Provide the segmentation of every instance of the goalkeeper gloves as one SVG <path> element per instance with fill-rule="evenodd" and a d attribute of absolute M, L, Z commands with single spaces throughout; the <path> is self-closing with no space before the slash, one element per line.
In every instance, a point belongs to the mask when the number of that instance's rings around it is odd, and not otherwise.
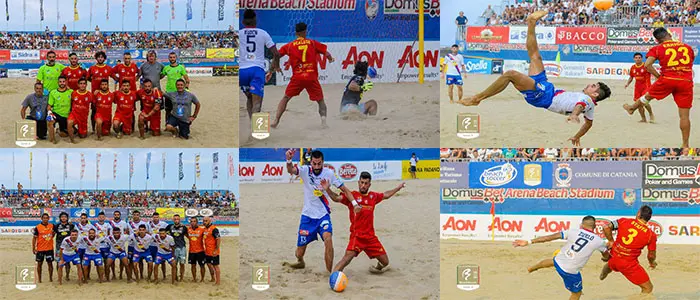
<path fill-rule="evenodd" d="M 361 86 L 362 91 L 365 92 L 370 91 L 373 87 L 373 83 L 369 81 L 365 83 Z"/>

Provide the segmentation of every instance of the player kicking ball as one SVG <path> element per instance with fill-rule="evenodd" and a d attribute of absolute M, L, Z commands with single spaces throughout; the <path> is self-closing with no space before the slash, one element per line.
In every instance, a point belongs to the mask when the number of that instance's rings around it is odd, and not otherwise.
<path fill-rule="evenodd" d="M 547 11 L 536 11 L 527 17 L 528 29 L 526 41 L 526 46 L 530 60 L 529 70 L 527 75 L 521 73 L 514 70 L 508 70 L 484 91 L 476 95 L 459 100 L 458 103 L 467 106 L 476 106 L 485 100 L 504 91 L 509 84 L 513 84 L 515 88 L 523 94 L 526 101 L 533 106 L 546 109 L 559 114 L 568 115 L 567 122 L 580 123 L 579 115 L 583 115 L 585 120 L 578 132 L 568 140 L 575 146 L 580 146 L 580 139 L 589 131 L 593 124 L 594 109 L 598 102 L 605 100 L 612 94 L 610 88 L 602 82 L 587 85 L 581 92 L 568 92 L 555 88 L 553 84 L 547 81 L 547 77 L 537 43 L 535 29 L 538 20 L 547 15 Z"/>
<path fill-rule="evenodd" d="M 570 300 L 580 299 L 582 292 L 582 279 L 580 271 L 588 261 L 596 249 L 601 252 L 605 261 L 608 257 L 606 241 L 594 233 L 595 223 L 595 218 L 592 216 L 585 216 L 582 221 L 581 227 L 577 229 L 572 229 L 567 232 L 563 231 L 546 236 L 539 237 L 530 241 L 522 240 L 516 240 L 512 243 L 514 247 L 524 247 L 530 244 L 547 242 L 565 238 L 566 243 L 561 249 L 557 250 L 555 257 L 552 259 L 545 259 L 528 268 L 529 273 L 536 271 L 542 268 L 548 268 L 554 266 L 557 272 L 563 280 L 566 288 L 571 292 Z"/>
<path fill-rule="evenodd" d="M 369 271 L 374 274 L 380 274 L 386 272 L 389 268 L 389 260 L 386 252 L 383 246 L 376 236 L 374 229 L 374 214 L 375 206 L 384 200 L 389 199 L 399 191 L 406 186 L 403 182 L 393 189 L 380 194 L 369 190 L 371 186 L 371 174 L 365 171 L 360 174 L 360 178 L 358 182 L 359 191 L 352 191 L 352 194 L 361 208 L 357 213 L 352 204 L 345 195 L 339 195 L 330 190 L 330 183 L 325 179 L 321 181 L 321 185 L 333 201 L 342 203 L 349 208 L 349 217 L 351 222 L 349 242 L 344 256 L 334 267 L 333 272 L 338 271 L 343 271 L 346 266 L 357 256 L 364 251 L 370 259 L 377 259 L 377 266 L 370 266 Z"/>
<path fill-rule="evenodd" d="M 360 104 L 364 93 L 370 91 L 373 87 L 373 83 L 368 79 L 375 78 L 377 74 L 375 68 L 369 68 L 368 62 L 363 61 L 359 61 L 355 63 L 353 72 L 354 74 L 346 86 L 342 98 L 340 107 L 341 115 L 344 119 L 348 119 L 353 113 L 363 115 L 376 115 L 378 106 L 376 101 L 372 99 Z"/>

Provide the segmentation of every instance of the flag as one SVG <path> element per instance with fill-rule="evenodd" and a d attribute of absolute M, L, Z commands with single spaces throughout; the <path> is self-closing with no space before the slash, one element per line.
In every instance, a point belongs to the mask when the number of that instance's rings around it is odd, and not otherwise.
<path fill-rule="evenodd" d="M 148 152 L 147 154 L 146 171 L 146 178 L 147 180 L 150 179 L 150 171 L 151 155 L 152 155 L 151 152 Z"/>
<path fill-rule="evenodd" d="M 13 151 L 12 162 L 12 175 L 14 181 L 15 175 L 15 154 Z"/>
<path fill-rule="evenodd" d="M 58 25 L 58 21 L 59 23 L 60 15 L 59 2 L 60 1 L 56 0 L 56 4 L 57 10 L 56 8 L 57 16 L 57 27 Z"/>
<path fill-rule="evenodd" d="M 80 179 L 82 180 L 84 177 L 85 170 L 86 164 L 85 160 L 84 153 L 80 153 L 81 161 Z"/>
<path fill-rule="evenodd" d="M 49 161 L 50 161 L 49 157 L 49 153 L 47 151 L 46 156 L 46 162 L 47 160 L 46 169 L 46 174 L 47 172 L 46 176 L 47 182 L 48 184 L 49 176 Z"/>
<path fill-rule="evenodd" d="M 97 153 L 96 156 L 96 179 L 99 180 L 100 178 L 100 167 L 101 153 Z"/>
<path fill-rule="evenodd" d="M 162 178 L 165 179 L 166 177 L 166 154 L 164 151 L 162 154 Z"/>
<path fill-rule="evenodd" d="M 195 156 L 195 164 L 196 178 L 199 179 L 200 177 L 200 155 L 198 152 Z"/>
<path fill-rule="evenodd" d="M 129 153 L 129 179 L 130 181 L 133 177 L 134 171 L 134 158 L 133 153 Z"/>
<path fill-rule="evenodd" d="M 175 7 L 174 0 L 170 0 L 171 14 L 171 19 L 174 20 L 175 18 Z"/>
<path fill-rule="evenodd" d="M 181 151 L 179 154 L 179 178 L 180 182 L 184 177 L 183 168 L 182 156 L 183 154 Z"/>
<path fill-rule="evenodd" d="M 212 154 L 213 167 L 212 172 L 212 178 L 214 179 L 218 179 L 218 168 L 219 154 L 220 153 L 216 152 Z"/>
<path fill-rule="evenodd" d="M 124 16 L 125 12 L 125 8 L 127 0 L 122 0 L 122 17 Z"/>
<path fill-rule="evenodd" d="M 32 179 L 32 175 L 33 159 L 33 152 L 30 152 L 29 155 L 30 160 L 29 161 L 29 176 L 30 182 Z"/>
<path fill-rule="evenodd" d="M 117 159 L 118 155 L 115 153 L 114 152 L 113 169 L 113 179 L 116 180 L 117 174 Z"/>
<path fill-rule="evenodd" d="M 154 19 L 157 20 L 158 18 L 159 4 L 160 0 L 155 0 L 155 6 L 154 15 Z"/>
<path fill-rule="evenodd" d="M 193 17 L 192 4 L 192 0 L 187 0 L 187 18 L 186 18 L 188 21 L 192 19 Z"/>
<path fill-rule="evenodd" d="M 78 0 L 74 0 L 74 21 L 79 21 L 78 4 Z"/>
<path fill-rule="evenodd" d="M 206 19 L 206 0 L 202 0 L 202 20 Z"/>
<path fill-rule="evenodd" d="M 67 178 L 67 153 L 64 153 L 63 158 L 64 159 L 63 164 L 63 177 L 64 179 Z"/>
<path fill-rule="evenodd" d="M 235 175 L 234 170 L 234 168 L 233 157 L 231 153 L 228 153 L 228 173 L 229 177 L 233 177 Z"/>
<path fill-rule="evenodd" d="M 223 21 L 224 19 L 224 12 L 225 0 L 219 0 L 218 17 L 218 21 Z"/>
<path fill-rule="evenodd" d="M 491 227 L 492 231 L 492 240 L 496 239 L 495 238 L 495 199 L 491 199 L 491 205 L 490 212 L 492 219 Z"/>
<path fill-rule="evenodd" d="M 92 25 L 93 13 L 93 2 L 95 1 L 91 0 L 90 0 L 90 4 L 89 17 L 89 21 L 90 25 Z"/>
<path fill-rule="evenodd" d="M 556 56 L 555 61 L 557 65 L 560 65 L 561 60 L 560 53 L 561 55 L 560 51 L 558 51 Z"/>
<path fill-rule="evenodd" d="M 41 0 L 40 1 L 40 21 L 44 21 L 44 9 L 43 2 L 45 1 Z"/>
<path fill-rule="evenodd" d="M 106 20 L 109 21 L 109 12 L 110 4 L 110 0 L 106 0 Z"/>
<path fill-rule="evenodd" d="M 23 0 L 23 22 L 27 23 L 26 22 L 27 5 L 26 0 Z"/>
<path fill-rule="evenodd" d="M 6 12 L 6 21 L 9 21 L 10 20 L 9 9 L 8 0 L 5 0 Z"/>
<path fill-rule="evenodd" d="M 138 20 L 141 20 L 142 18 L 142 12 L 143 0 L 138 0 Z"/>

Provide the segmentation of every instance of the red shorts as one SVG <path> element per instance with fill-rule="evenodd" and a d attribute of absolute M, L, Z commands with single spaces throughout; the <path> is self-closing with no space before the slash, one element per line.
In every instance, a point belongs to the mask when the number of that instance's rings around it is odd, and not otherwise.
<path fill-rule="evenodd" d="M 369 238 L 364 237 L 360 238 L 351 235 L 346 251 L 352 251 L 356 252 L 356 257 L 360 252 L 364 251 L 369 258 L 375 258 L 382 255 L 387 254 L 380 242 L 376 236 Z"/>
<path fill-rule="evenodd" d="M 672 93 L 674 100 L 679 108 L 692 108 L 694 82 L 690 81 L 673 79 L 669 79 L 661 76 L 654 84 L 652 84 L 648 91 L 649 95 L 655 99 L 660 100 Z"/>
<path fill-rule="evenodd" d="M 148 126 L 152 132 L 156 133 L 160 133 L 161 129 L 161 111 L 158 111 L 149 117 L 145 119 L 145 122 L 148 122 Z M 144 114 L 150 113 L 150 111 L 148 112 L 144 112 Z"/>
<path fill-rule="evenodd" d="M 636 86 L 635 84 L 634 93 L 634 101 L 636 101 L 646 94 L 649 89 L 650 86 L 646 85 L 640 86 Z"/>
<path fill-rule="evenodd" d="M 110 134 L 111 128 L 111 113 L 107 114 L 105 113 L 97 112 L 95 115 L 95 121 L 100 120 L 102 120 L 102 130 L 101 134 L 102 136 L 106 136 Z"/>
<path fill-rule="evenodd" d="M 613 256 L 608 262 L 609 269 L 622 273 L 632 284 L 639 285 L 649 281 L 650 279 L 648 275 L 644 269 L 639 263 L 636 259 L 623 259 Z"/>
<path fill-rule="evenodd" d="M 83 136 L 87 135 L 88 129 L 88 114 L 84 114 L 73 112 L 71 112 L 68 117 L 68 121 L 73 121 L 74 125 L 77 125 L 78 129 L 78 134 L 82 136 Z"/>
<path fill-rule="evenodd" d="M 113 119 L 113 123 L 116 124 L 117 122 L 121 122 L 122 124 L 122 131 L 123 133 L 128 135 L 132 133 L 133 127 L 132 129 L 133 114 L 129 115 L 125 115 L 117 113 Z"/>
<path fill-rule="evenodd" d="M 289 83 L 285 91 L 285 95 L 288 97 L 293 97 L 299 95 L 305 88 L 309 96 L 310 101 L 318 101 L 323 100 L 323 91 L 319 82 L 318 79 L 310 80 L 300 80 L 292 78 Z"/>

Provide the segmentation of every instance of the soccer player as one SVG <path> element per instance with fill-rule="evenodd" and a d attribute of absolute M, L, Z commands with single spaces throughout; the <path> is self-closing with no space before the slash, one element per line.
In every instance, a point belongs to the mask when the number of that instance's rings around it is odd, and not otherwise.
<path fill-rule="evenodd" d="M 264 95 L 264 85 L 270 78 L 273 72 L 281 72 L 279 61 L 280 55 L 275 44 L 268 33 L 264 30 L 257 28 L 257 20 L 255 11 L 247 8 L 244 12 L 242 22 L 245 27 L 239 30 L 239 36 L 245 40 L 245 46 L 240 48 L 245 51 L 240 57 L 239 85 L 247 99 L 247 109 L 249 118 L 252 118 L 252 114 L 260 112 Z M 269 70 L 265 70 L 266 61 L 265 54 L 266 47 L 272 54 L 272 60 Z"/>
<path fill-rule="evenodd" d="M 75 225 L 69 222 L 69 215 L 65 212 L 61 212 L 59 215 L 59 223 L 54 225 L 54 230 L 56 243 L 55 254 L 56 254 L 55 259 L 57 262 L 57 268 L 60 269 L 60 265 L 59 262 L 61 258 L 60 251 L 61 245 L 64 239 L 68 238 L 71 232 L 75 229 Z M 70 264 L 66 269 L 66 280 L 70 281 L 69 280 L 70 268 Z"/>
<path fill-rule="evenodd" d="M 82 213 L 80 217 L 79 223 L 76 223 L 75 226 L 79 233 L 79 239 L 82 241 L 83 239 L 88 237 L 89 231 L 91 229 L 96 229 L 93 225 L 88 222 L 88 218 L 86 213 Z M 78 247 L 78 253 L 81 260 L 84 260 L 86 251 L 86 246 L 83 242 Z M 87 272 L 83 272 L 85 280 L 89 280 L 90 270 L 90 266 L 88 265 Z"/>
<path fill-rule="evenodd" d="M 106 59 L 106 55 L 104 51 L 98 51 L 94 56 L 96 61 L 96 65 L 91 66 L 88 70 L 87 80 L 91 82 L 91 90 L 94 94 L 94 92 L 103 90 L 102 85 L 103 80 L 107 80 L 108 83 L 110 78 L 111 78 L 113 74 L 113 70 L 110 66 L 105 64 Z M 91 116 L 91 125 L 94 132 L 96 126 L 95 109 Z M 106 90 L 109 91 L 109 83 Z M 111 118 L 108 120 L 111 121 Z M 111 115 L 111 108 L 110 113 Z"/>
<path fill-rule="evenodd" d="M 309 95 L 310 100 L 318 103 L 319 111 L 321 118 L 322 127 L 327 127 L 326 122 L 327 108 L 324 99 L 323 92 L 318 77 L 318 59 L 321 54 L 327 57 L 328 61 L 332 63 L 334 59 L 331 54 L 327 51 L 327 45 L 311 39 L 306 38 L 307 24 L 303 23 L 297 23 L 295 28 L 297 39 L 281 47 L 279 51 L 281 56 L 289 55 L 289 59 L 288 63 L 292 68 L 293 75 L 285 91 L 285 95 L 280 102 L 277 109 L 276 117 L 270 127 L 276 128 L 279 124 L 282 115 L 286 108 L 287 104 L 292 97 L 299 95 L 305 89 Z"/>
<path fill-rule="evenodd" d="M 91 111 L 96 112 L 94 115 L 94 120 L 96 124 L 96 128 L 93 128 L 98 140 L 102 140 L 102 137 L 110 135 L 112 120 L 112 112 L 114 100 L 114 94 L 109 91 L 109 79 L 102 79 L 100 86 L 100 90 L 94 92 L 95 109 Z"/>
<path fill-rule="evenodd" d="M 129 90 L 133 92 L 137 92 L 137 84 L 136 84 L 139 79 L 140 71 L 136 64 L 131 62 L 131 53 L 127 51 L 123 54 L 124 62 L 115 66 L 112 73 L 111 77 L 115 80 L 120 83 L 119 90 L 125 83 L 125 81 L 129 83 Z M 115 91 L 117 88 L 115 85 Z"/>
<path fill-rule="evenodd" d="M 166 228 L 169 235 L 173 237 L 175 244 L 174 254 L 175 264 L 173 265 L 175 269 L 174 275 L 178 276 L 177 275 L 177 271 L 179 268 L 180 273 L 179 277 L 175 280 L 183 281 L 185 268 L 187 250 L 185 240 L 188 230 L 186 226 L 181 223 L 181 218 L 179 214 L 175 214 L 173 217 L 173 224 L 169 224 Z"/>
<path fill-rule="evenodd" d="M 51 91 L 56 90 L 59 86 L 58 80 L 65 66 L 59 63 L 56 63 L 56 53 L 52 50 L 47 53 L 46 58 L 47 59 L 46 64 L 41 66 L 38 71 L 37 76 L 36 83 L 42 83 L 44 87 L 44 94 L 46 95 L 50 94 Z"/>
<path fill-rule="evenodd" d="M 653 291 L 653 286 L 647 273 L 637 260 L 644 246 L 648 248 L 647 258 L 651 269 L 655 269 L 657 265 L 656 258 L 656 249 L 657 235 L 646 225 L 652 216 L 652 208 L 644 204 L 638 211 L 635 219 L 627 218 L 621 218 L 612 222 L 607 226 L 603 228 L 604 234 L 608 241 L 613 242 L 610 259 L 604 266 L 600 275 L 600 280 L 604 280 L 612 271 L 620 272 L 632 283 L 640 287 L 642 294 L 649 294 Z M 617 229 L 617 236 L 614 241 L 612 231 Z"/>
<path fill-rule="evenodd" d="M 60 286 L 62 283 L 62 268 L 66 265 L 70 266 L 71 263 L 77 267 L 78 279 L 78 284 L 82 286 L 83 278 L 83 274 L 81 266 L 81 260 L 80 256 L 77 252 L 79 247 L 82 243 L 78 236 L 79 235 L 78 230 L 72 229 L 70 232 L 70 236 L 62 241 L 59 250 L 58 281 Z M 68 275 L 68 271 L 66 274 Z"/>
<path fill-rule="evenodd" d="M 457 85 L 458 99 L 462 99 L 463 95 L 463 91 L 462 87 L 463 83 L 462 73 L 465 69 L 464 59 L 462 55 L 458 53 L 459 47 L 455 43 L 451 48 L 451 53 L 448 53 L 444 58 L 444 62 L 445 68 L 441 68 L 446 76 L 446 83 L 448 87 L 448 94 L 450 99 L 450 103 L 454 103 L 453 98 L 453 87 Z"/>
<path fill-rule="evenodd" d="M 38 283 L 41 283 L 42 268 L 44 260 L 46 261 L 48 268 L 50 282 L 53 282 L 53 272 L 54 250 L 54 235 L 55 237 L 54 225 L 48 222 L 50 217 L 46 212 L 41 217 L 41 223 L 33 228 L 32 249 L 35 256 Z"/>
<path fill-rule="evenodd" d="M 220 243 L 221 243 L 219 230 L 212 224 L 211 217 L 203 217 L 203 237 L 205 257 L 205 261 L 212 277 L 211 282 L 214 282 L 214 285 L 220 285 Z"/>
<path fill-rule="evenodd" d="M 87 91 L 87 80 L 84 78 L 80 78 L 78 82 L 79 89 L 72 92 L 71 110 L 68 119 L 68 133 L 71 143 L 75 143 L 74 136 L 75 126 L 77 126 L 78 134 L 79 138 L 86 138 L 88 133 L 88 119 L 91 107 L 94 103 L 94 95 Z"/>
<path fill-rule="evenodd" d="M 130 88 L 131 83 L 125 79 L 122 83 L 120 90 L 113 93 L 113 98 L 117 108 L 112 122 L 114 131 L 117 133 L 117 138 L 121 138 L 124 134 L 131 135 L 133 128 L 133 123 L 135 107 L 135 103 L 137 98 L 136 92 L 133 92 Z"/>
<path fill-rule="evenodd" d="M 160 228 L 158 234 L 153 235 L 153 244 L 156 245 L 157 252 L 155 262 L 154 282 L 157 284 L 158 282 L 158 278 L 157 265 L 163 265 L 163 270 L 165 270 L 165 266 L 164 262 L 170 263 L 171 269 L 171 282 L 174 286 L 176 279 L 176 269 L 174 260 L 175 242 L 172 236 L 168 235 L 165 228 Z M 164 275 L 163 280 L 165 280 L 165 271 L 164 271 Z"/>
<path fill-rule="evenodd" d="M 652 47 L 647 54 L 647 59 L 645 63 L 646 70 L 657 79 L 646 92 L 645 95 L 631 105 L 624 103 L 624 108 L 631 116 L 638 107 L 648 104 L 653 99 L 661 100 L 672 94 L 678 108 L 680 121 L 680 126 L 682 137 L 682 148 L 688 148 L 691 127 L 690 116 L 690 108 L 692 107 L 694 83 L 693 82 L 693 66 L 695 58 L 695 54 L 693 48 L 687 44 L 672 40 L 671 34 L 664 28 L 658 28 L 654 30 L 653 34 L 659 45 Z M 660 75 L 652 65 L 658 59 L 661 66 L 661 73 Z"/>
<path fill-rule="evenodd" d="M 190 127 L 198 115 L 201 105 L 199 101 L 195 95 L 185 90 L 186 86 L 185 80 L 179 79 L 176 84 L 177 88 L 177 92 L 169 92 L 163 95 L 164 98 L 171 101 L 172 105 L 171 106 L 172 109 L 166 118 L 166 131 L 171 132 L 175 136 L 185 139 L 189 139 L 190 135 Z M 192 114 L 192 104 L 195 104 L 195 110 Z"/>
<path fill-rule="evenodd" d="M 198 225 L 198 221 L 197 217 L 190 217 L 189 222 L 190 226 L 187 227 L 187 236 L 189 244 L 188 257 L 188 262 L 191 266 L 191 271 L 193 278 L 193 282 L 197 282 L 196 273 L 196 265 L 199 264 L 200 270 L 201 278 L 199 282 L 203 282 L 205 274 L 205 268 L 204 270 L 205 261 L 205 257 L 203 240 L 203 236 L 204 228 Z"/>
<path fill-rule="evenodd" d="M 412 179 L 417 179 L 416 173 L 417 169 L 417 164 L 419 160 L 415 153 L 412 153 L 412 155 L 409 161 L 410 167 L 409 172 L 411 176 Z"/>
<path fill-rule="evenodd" d="M 154 88 L 153 83 L 150 79 L 145 79 L 142 84 L 143 88 L 137 92 L 137 99 L 140 103 L 141 109 L 138 120 L 139 134 L 140 139 L 145 139 L 145 128 L 149 125 L 153 136 L 160 136 L 161 112 L 162 94 L 159 89 Z"/>
<path fill-rule="evenodd" d="M 147 222 L 140 219 L 140 211 L 136 210 L 132 213 L 132 221 L 129 222 L 129 234 L 134 235 L 138 233 L 141 225 L 147 226 Z M 130 241 L 128 249 L 128 258 L 130 262 L 133 258 L 134 252 L 135 250 L 134 246 Z M 143 278 L 143 261 L 141 260 L 139 261 L 140 267 L 140 277 Z M 145 246 L 150 247 L 150 243 Z M 132 270 L 136 275 L 135 271 Z"/>
<path fill-rule="evenodd" d="M 20 112 L 22 120 L 23 119 L 36 121 L 37 135 L 38 139 L 45 140 L 47 133 L 47 123 L 46 119 L 48 102 L 48 96 L 44 92 L 44 88 L 42 83 L 38 82 L 34 84 L 34 93 L 28 95 L 22 102 Z M 28 116 L 26 113 L 27 108 L 30 108 L 30 112 Z"/>
<path fill-rule="evenodd" d="M 120 261 L 121 270 L 126 264 L 127 274 L 127 282 L 130 283 L 132 278 L 131 273 L 131 269 L 128 265 L 127 251 L 126 250 L 129 237 L 125 232 L 123 235 L 120 227 L 114 227 L 111 235 L 107 236 L 105 240 L 109 248 L 106 263 L 106 280 L 110 282 L 109 274 L 110 266 L 112 270 L 112 279 L 115 279 L 114 272 L 115 259 Z M 121 274 L 120 275 L 120 279 L 122 279 Z"/>
<path fill-rule="evenodd" d="M 59 141 L 55 136 L 55 124 L 58 123 L 59 127 L 59 136 L 64 137 L 68 136 L 67 126 L 68 127 L 67 121 L 71 108 L 71 99 L 73 90 L 69 89 L 66 84 L 66 78 L 62 76 L 59 76 L 57 89 L 53 90 L 49 93 L 47 112 L 47 118 L 49 130 L 48 131 L 50 141 L 55 144 Z"/>
<path fill-rule="evenodd" d="M 651 75 L 646 68 L 643 61 L 643 57 L 641 53 L 635 53 L 633 57 L 635 64 L 631 66 L 629 73 L 630 77 L 624 87 L 626 89 L 630 85 L 633 80 L 635 81 L 633 101 L 636 101 L 643 96 L 651 85 Z M 650 123 L 655 123 L 654 115 L 652 111 L 650 103 L 639 106 L 638 110 L 641 117 L 640 122 L 645 123 L 647 122 L 645 112 L 645 108 L 649 111 Z"/>
<path fill-rule="evenodd" d="M 97 237 L 102 239 L 102 242 L 98 245 L 104 262 L 106 260 L 109 254 L 110 248 L 109 244 L 107 242 L 106 237 L 111 235 L 113 229 L 109 222 L 106 222 L 106 217 L 103 211 L 98 213 L 98 222 L 92 224 L 96 230 Z M 109 272 L 107 270 L 105 273 L 108 277 Z"/>
<path fill-rule="evenodd" d="M 153 237 L 147 234 L 147 227 L 144 223 L 138 226 L 138 232 L 134 232 L 131 236 L 129 244 L 134 246 L 133 247 L 132 270 L 137 283 L 143 279 L 143 265 L 142 261 L 145 260 L 148 265 L 148 278 L 149 282 L 153 271 L 153 260 L 149 248 L 153 241 Z"/>
<path fill-rule="evenodd" d="M 336 175 L 328 168 L 324 167 L 324 160 L 323 153 L 317 149 L 311 152 L 311 164 L 307 165 L 295 166 L 291 160 L 294 153 L 291 149 L 286 152 L 287 166 L 287 171 L 292 175 L 299 175 L 303 181 L 304 191 L 304 203 L 298 233 L 297 248 L 295 254 L 298 262 L 292 263 L 285 262 L 284 265 L 297 269 L 305 268 L 305 263 L 303 258 L 308 244 L 316 240 L 320 235 L 325 247 L 325 261 L 326 269 L 330 272 L 333 266 L 333 260 L 334 254 L 332 240 L 332 225 L 330 215 L 330 209 L 328 201 L 329 197 L 321 185 L 321 179 L 328 180 L 334 186 L 340 189 L 349 199 L 353 199 L 352 204 L 357 214 L 361 207 L 350 191 Z"/>
<path fill-rule="evenodd" d="M 554 258 L 547 258 L 528 268 L 529 273 L 536 271 L 542 268 L 548 268 L 554 266 L 557 272 L 563 280 L 566 288 L 572 293 L 569 299 L 579 299 L 582 294 L 582 279 L 580 271 L 588 261 L 596 249 L 601 252 L 604 260 L 608 258 L 607 247 L 606 241 L 594 233 L 595 225 L 595 218 L 589 215 L 583 218 L 580 228 L 573 228 L 568 231 L 562 231 L 549 235 L 536 238 L 530 241 L 524 240 L 516 240 L 512 243 L 514 247 L 524 247 L 530 244 L 547 242 L 562 239 L 566 240 L 565 245 L 557 251 Z"/>
<path fill-rule="evenodd" d="M 526 101 L 533 106 L 546 109 L 556 113 L 567 115 L 567 122 L 580 123 L 579 115 L 583 114 L 585 121 L 577 133 L 568 140 L 575 146 L 579 146 L 581 137 L 586 134 L 593 124 L 594 108 L 597 103 L 608 98 L 611 93 L 610 88 L 602 82 L 587 85 L 581 92 L 568 92 L 555 88 L 553 84 L 547 81 L 546 73 L 544 68 L 543 61 L 538 48 L 535 30 L 537 20 L 547 15 L 547 11 L 536 11 L 527 17 L 528 28 L 526 42 L 526 46 L 530 60 L 528 75 L 512 70 L 507 71 L 485 90 L 477 95 L 462 99 L 457 102 L 466 106 L 477 106 L 484 100 L 500 93 L 511 83 L 519 91 L 524 95 Z"/>
<path fill-rule="evenodd" d="M 110 225 L 114 231 L 114 229 L 119 228 L 121 232 L 121 234 L 128 237 L 129 230 L 129 226 L 125 221 L 121 219 L 121 211 L 114 211 L 113 218 L 110 222 Z M 129 267 L 128 259 L 125 261 L 120 261 L 120 279 L 122 279 L 124 269 Z M 115 271 L 115 267 L 113 263 L 111 266 L 112 275 L 112 279 L 115 279 L 116 272 Z"/>
<path fill-rule="evenodd" d="M 160 221 L 159 213 L 153 212 L 151 220 L 147 224 L 147 230 L 149 234 L 156 240 L 161 228 L 162 229 L 165 229 L 168 224 Z M 154 260 L 157 256 L 158 252 L 158 244 L 154 242 L 150 245 L 149 249 L 151 256 Z M 166 271 L 165 265 L 162 265 L 163 279 L 167 276 L 165 275 Z M 149 273 L 149 282 L 151 278 Z M 157 267 L 155 271 L 157 274 Z"/>
<path fill-rule="evenodd" d="M 184 85 L 184 89 L 189 89 L 190 80 L 187 74 L 185 67 L 177 62 L 177 56 L 173 51 L 168 55 L 169 65 L 163 67 L 160 75 L 160 79 L 167 77 L 165 93 L 173 93 L 179 91 L 177 84 L 178 80 L 183 80 L 185 84 Z M 171 111 L 173 107 L 170 99 L 164 99 L 166 100 L 164 104 L 165 107 L 166 117 L 169 116 Z"/>
<path fill-rule="evenodd" d="M 367 115 L 376 115 L 378 106 L 376 101 L 373 99 L 367 101 L 363 103 L 360 103 L 364 92 L 370 91 L 373 87 L 373 83 L 368 79 L 377 75 L 373 75 L 368 72 L 368 63 L 364 61 L 359 61 L 355 63 L 353 72 L 354 74 L 346 85 L 344 92 L 341 99 L 341 103 L 340 107 L 341 113 L 347 112 L 352 108 L 357 108 L 360 113 Z"/>
<path fill-rule="evenodd" d="M 157 54 L 155 50 L 149 50 L 147 54 L 147 62 L 143 63 L 140 68 L 141 77 L 143 81 L 142 84 L 145 83 L 145 80 L 150 80 L 152 83 L 152 87 L 161 90 L 160 79 L 161 81 L 161 75 L 164 68 L 163 64 L 157 61 Z"/>
<path fill-rule="evenodd" d="M 358 184 L 359 191 L 352 191 L 353 199 L 359 199 L 358 204 L 361 208 L 359 212 L 355 212 L 354 206 L 345 195 L 339 195 L 330 190 L 330 181 L 323 179 L 320 184 L 333 201 L 342 203 L 348 207 L 351 225 L 349 242 L 343 257 L 334 267 L 333 272 L 338 271 L 343 271 L 346 266 L 357 256 L 364 251 L 370 259 L 377 259 L 377 265 L 369 268 L 370 273 L 378 274 L 386 272 L 389 268 L 389 260 L 386 252 L 383 246 L 377 237 L 374 230 L 374 214 L 375 206 L 384 200 L 388 199 L 395 195 L 400 190 L 405 187 L 405 183 L 401 183 L 395 188 L 383 193 L 377 193 L 369 190 L 371 186 L 371 174 L 365 171 L 360 174 L 360 178 Z"/>
<path fill-rule="evenodd" d="M 83 272 L 89 274 L 89 268 L 92 261 L 96 267 L 98 271 L 99 281 L 101 284 L 104 280 L 103 260 L 101 252 L 99 247 L 103 242 L 104 238 L 97 237 L 95 228 L 94 227 L 88 230 L 88 236 L 81 239 L 81 241 L 85 248 L 85 252 L 83 260 Z M 87 278 L 83 281 L 86 283 L 89 278 Z"/>
<path fill-rule="evenodd" d="M 62 70 L 61 75 L 67 78 L 67 84 L 70 89 L 75 90 L 79 90 L 79 79 L 88 77 L 88 72 L 83 68 L 79 65 L 79 61 L 78 57 L 76 53 L 70 53 L 69 58 L 70 65 Z"/>

